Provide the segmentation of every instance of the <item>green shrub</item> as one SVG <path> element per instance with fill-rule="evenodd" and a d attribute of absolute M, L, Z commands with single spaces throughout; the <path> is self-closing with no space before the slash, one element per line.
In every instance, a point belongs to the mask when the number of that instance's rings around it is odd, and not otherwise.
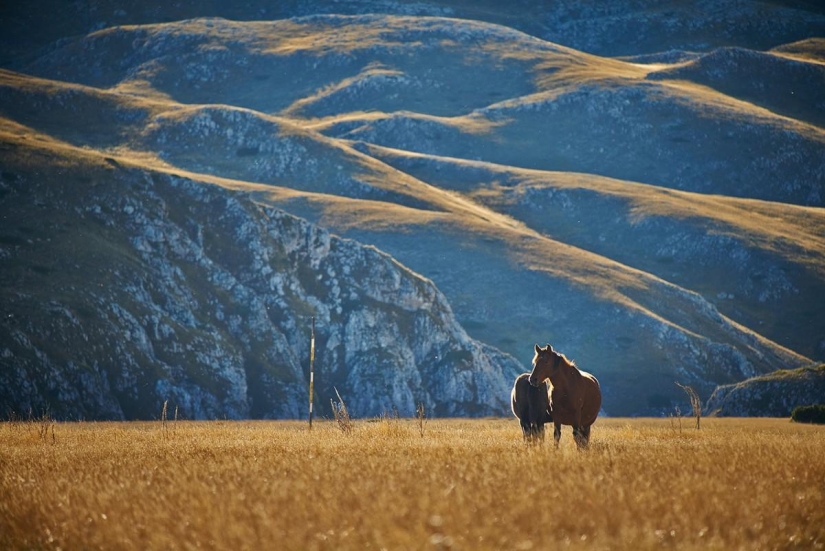
<path fill-rule="evenodd" d="M 793 409 L 791 416 L 792 421 L 797 422 L 808 423 L 825 424 L 825 404 L 819 404 L 817 405 L 799 406 Z"/>

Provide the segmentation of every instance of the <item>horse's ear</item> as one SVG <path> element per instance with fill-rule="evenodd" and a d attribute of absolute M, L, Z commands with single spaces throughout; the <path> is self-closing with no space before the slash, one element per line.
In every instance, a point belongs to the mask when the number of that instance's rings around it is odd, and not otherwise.
<path fill-rule="evenodd" d="M 541 349 L 538 344 L 535 344 L 535 350 L 536 354 L 539 354 L 541 351 Z"/>
<path fill-rule="evenodd" d="M 551 345 L 548 342 L 547 346 L 547 350 L 550 352 L 555 352 Z"/>

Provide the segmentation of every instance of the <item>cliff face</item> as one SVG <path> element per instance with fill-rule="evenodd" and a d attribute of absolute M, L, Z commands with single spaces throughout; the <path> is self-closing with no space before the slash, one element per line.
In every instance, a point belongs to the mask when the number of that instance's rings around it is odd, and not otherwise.
<path fill-rule="evenodd" d="M 817 367 L 801 368 L 793 370 L 781 370 L 763 376 L 751 378 L 737 384 L 719 386 L 710 397 L 705 408 L 708 414 L 720 416 L 747 416 L 788 417 L 795 407 L 825 403 L 825 364 Z"/>
<path fill-rule="evenodd" d="M 3 158 L 0 213 L 4 219 L 2 293 L 5 314 L 0 322 L 0 408 L 22 414 L 46 410 L 62 418 L 149 418 L 159 416 L 164 399 L 187 418 L 300 417 L 305 415 L 311 316 L 317 317 L 316 389 L 322 415 L 336 386 L 354 415 L 375 415 L 394 409 L 411 414 L 418 403 L 439 415 L 484 415 L 505 413 L 507 392 L 518 367 L 513 359 L 469 338 L 455 320 L 449 304 L 433 284 L 372 247 L 336 237 L 303 220 L 254 202 L 248 195 L 176 176 L 120 166 L 111 159 L 77 156 L 54 159 L 55 152 L 31 150 L 25 160 Z"/>

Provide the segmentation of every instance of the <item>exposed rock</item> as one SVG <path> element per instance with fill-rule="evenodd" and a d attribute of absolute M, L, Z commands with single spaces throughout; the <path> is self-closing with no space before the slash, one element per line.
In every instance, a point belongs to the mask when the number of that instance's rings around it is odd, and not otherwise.
<path fill-rule="evenodd" d="M 48 411 L 61 418 L 149 418 L 159 416 L 165 399 L 187 418 L 300 417 L 304 414 L 308 374 L 310 316 L 317 317 L 316 392 L 322 412 L 337 386 L 355 416 L 370 416 L 394 409 L 411 415 L 419 402 L 436 415 L 488 415 L 505 413 L 508 387 L 519 368 L 513 359 L 469 338 L 456 321 L 446 300 L 433 284 L 376 249 L 337 237 L 285 212 L 256 204 L 249 196 L 190 180 L 141 170 L 93 166 L 84 161 L 59 174 L 46 167 L 4 183 L 3 219 L 31 224 L 30 232 L 43 237 L 54 224 L 67 238 L 20 240 L 9 253 L 1 287 L 5 312 L 0 328 L 3 369 L 0 379 L 0 409 L 19 413 Z M 34 198 L 51 205 L 48 218 L 37 217 Z M 55 277 L 67 286 L 66 293 L 54 295 L 47 290 Z M 77 257 L 66 253 L 73 241 L 76 248 Z M 51 265 L 38 270 L 34 266 L 48 259 Z M 96 185 L 77 184 L 85 180 L 97 181 Z"/>
<path fill-rule="evenodd" d="M 765 375 L 748 379 L 736 384 L 719 386 L 710 397 L 705 408 L 706 414 L 720 416 L 744 416 L 789 417 L 793 409 L 799 406 L 820 404 L 825 403 L 825 363 L 816 367 L 799 368 L 794 370 L 781 370 Z"/>

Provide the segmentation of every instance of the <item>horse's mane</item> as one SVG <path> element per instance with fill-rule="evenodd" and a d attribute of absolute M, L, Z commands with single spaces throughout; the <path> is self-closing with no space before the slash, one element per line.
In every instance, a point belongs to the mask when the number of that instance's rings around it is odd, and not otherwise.
<path fill-rule="evenodd" d="M 574 367 L 578 369 L 578 367 L 575 361 L 570 359 L 564 354 L 559 352 L 554 349 L 549 345 L 546 347 L 554 354 L 562 358 L 569 366 Z M 534 361 L 538 357 L 539 353 L 537 351 L 534 355 Z M 546 349 L 542 348 L 542 349 L 543 352 Z"/>
<path fill-rule="evenodd" d="M 574 367 L 578 369 L 578 367 L 575 361 L 575 360 L 568 359 L 565 354 L 561 353 L 557 353 L 569 366 Z"/>

